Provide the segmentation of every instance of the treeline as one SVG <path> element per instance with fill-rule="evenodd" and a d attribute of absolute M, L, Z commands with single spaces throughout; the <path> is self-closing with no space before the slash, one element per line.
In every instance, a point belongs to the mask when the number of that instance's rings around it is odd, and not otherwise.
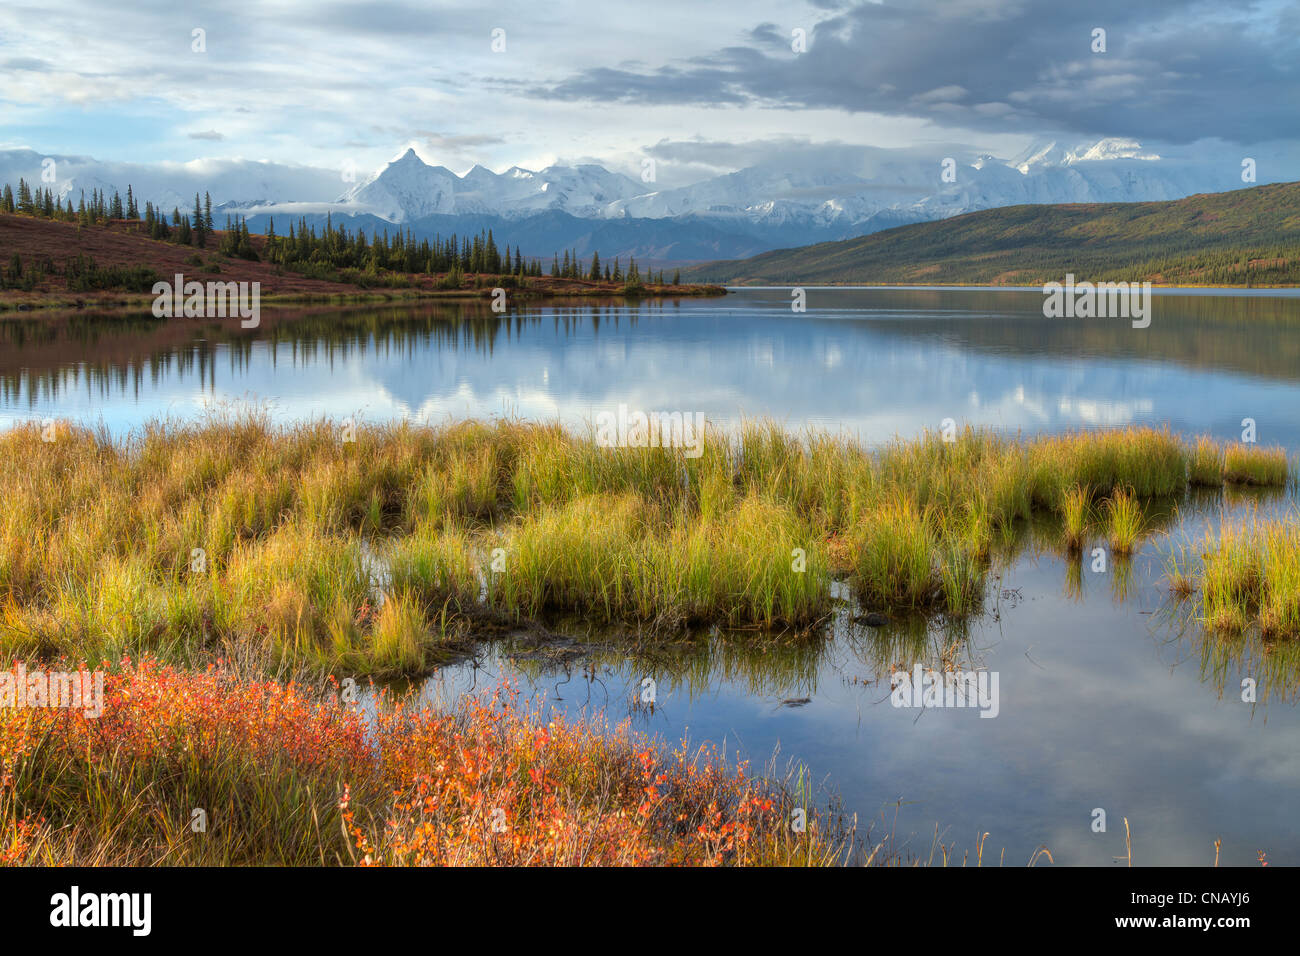
<path fill-rule="evenodd" d="M 351 231 L 328 216 L 321 230 L 301 217 L 286 235 L 278 235 L 271 217 L 259 252 L 243 216 L 227 217 L 216 246 L 217 254 L 253 261 L 265 261 L 311 278 L 365 285 L 409 285 L 408 275 L 440 276 L 439 287 L 460 288 L 468 276 L 474 276 L 478 286 L 489 276 L 500 285 L 522 285 L 530 278 L 549 277 L 621 284 L 628 290 L 651 284 L 666 285 L 663 271 L 643 273 L 633 257 L 624 267 L 618 258 L 604 263 L 597 251 L 586 261 L 574 249 L 555 254 L 547 273 L 540 259 L 523 257 L 520 247 L 499 246 L 491 229 L 472 235 L 415 239 L 409 230 L 368 234 L 363 230 Z M 168 214 L 146 201 L 142 217 L 132 187 L 128 185 L 126 197 L 94 189 L 88 199 L 83 190 L 75 208 L 70 196 L 64 201 L 47 188 L 33 188 L 21 178 L 16 191 L 7 184 L 0 193 L 0 211 L 84 225 L 105 225 L 113 221 L 135 222 L 152 239 L 205 249 L 216 234 L 210 194 L 195 195 L 192 210 L 183 214 L 177 206 Z M 671 284 L 680 284 L 680 270 L 672 277 Z"/>
<path fill-rule="evenodd" d="M 335 226 L 329 214 L 320 232 L 303 218 L 289 226 L 288 236 L 277 235 L 273 218 L 269 220 L 262 253 L 269 262 L 319 278 L 321 272 L 336 272 L 354 278 L 392 273 L 443 276 L 440 284 L 457 289 L 466 276 L 512 279 L 521 285 L 528 278 L 550 277 L 638 286 L 665 283 L 664 271 L 643 273 L 633 257 L 624 268 L 619 259 L 603 264 L 597 251 L 586 262 L 571 250 L 555 255 L 547 273 L 540 259 L 524 257 L 519 247 L 499 246 L 491 229 L 476 234 L 416 239 L 408 229 L 367 235 L 364 230 L 349 231 L 343 224 Z M 239 237 L 230 240 L 231 247 L 250 244 L 246 220 L 238 218 L 227 223 L 226 236 Z M 679 272 L 673 276 L 674 285 L 680 281 Z"/>
<path fill-rule="evenodd" d="M 0 290 L 9 289 L 30 292 L 36 290 L 47 278 L 62 277 L 69 292 L 116 291 L 137 292 L 149 292 L 161 278 L 154 270 L 146 266 L 98 266 L 93 257 L 81 254 L 67 261 L 62 269 L 58 268 L 51 257 L 46 256 L 25 264 L 19 252 L 14 252 L 6 266 L 0 272 Z"/>
<path fill-rule="evenodd" d="M 111 221 L 143 222 L 147 235 L 156 239 L 168 239 L 182 244 L 204 246 L 213 232 L 210 195 L 205 194 L 202 203 L 196 192 L 193 214 L 182 215 L 178 207 L 174 207 L 170 217 L 147 201 L 142 218 L 132 186 L 128 185 L 125 199 L 116 190 L 110 198 L 105 191 L 94 189 L 88 199 L 83 189 L 75 208 L 70 195 L 65 202 L 50 189 L 38 187 L 34 190 L 25 180 L 20 178 L 17 189 L 6 183 L 0 193 L 0 212 L 27 215 L 50 220 L 77 223 L 84 226 L 105 225 Z"/>

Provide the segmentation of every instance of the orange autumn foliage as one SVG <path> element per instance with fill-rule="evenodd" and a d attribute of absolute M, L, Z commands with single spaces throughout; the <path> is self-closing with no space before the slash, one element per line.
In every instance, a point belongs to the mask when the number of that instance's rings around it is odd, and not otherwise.
<path fill-rule="evenodd" d="M 106 676 L 103 716 L 50 708 L 0 708 L 0 864 L 130 862 L 142 864 L 585 865 L 697 865 L 832 862 L 836 854 L 811 815 L 806 833 L 789 832 L 790 797 L 718 759 L 713 751 L 664 750 L 621 726 L 612 731 L 589 723 L 543 718 L 538 707 L 524 707 L 512 686 L 467 699 L 446 713 L 375 695 L 363 709 L 292 683 L 241 679 L 216 666 L 192 673 L 151 662 L 127 662 Z M 198 834 L 188 827 L 192 807 L 205 807 L 212 825 Z"/>

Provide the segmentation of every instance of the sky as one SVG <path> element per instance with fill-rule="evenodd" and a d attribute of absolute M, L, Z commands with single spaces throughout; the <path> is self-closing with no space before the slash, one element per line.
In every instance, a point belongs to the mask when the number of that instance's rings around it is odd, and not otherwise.
<path fill-rule="evenodd" d="M 244 2 L 6 0 L 0 7 L 0 146 L 139 163 L 217 158 L 255 159 L 370 172 L 411 146 L 426 160 L 463 172 L 476 162 L 496 170 L 590 161 L 633 176 L 652 157 L 661 186 L 683 185 L 780 155 L 793 163 L 860 146 L 922 147 L 945 143 L 1007 159 L 1045 138 L 1073 144 L 1112 135 L 1193 153 L 1204 140 L 1243 149 L 1259 143 L 1300 158 L 1300 2 L 1145 0 L 895 0 L 861 3 L 791 0 L 507 3 L 295 0 Z"/>

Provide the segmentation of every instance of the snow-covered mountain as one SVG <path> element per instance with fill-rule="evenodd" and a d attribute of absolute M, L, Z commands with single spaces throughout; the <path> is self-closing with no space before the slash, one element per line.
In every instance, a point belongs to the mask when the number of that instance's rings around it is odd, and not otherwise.
<path fill-rule="evenodd" d="M 1008 161 L 988 156 L 948 156 L 930 150 L 863 148 L 846 163 L 840 151 L 835 162 L 812 163 L 796 170 L 783 163 L 760 164 L 684 187 L 661 190 L 598 166 L 551 167 L 535 172 L 515 167 L 498 174 L 477 165 L 462 177 L 441 166 L 427 166 L 412 149 L 341 198 L 336 208 L 340 214 L 370 214 L 393 223 L 413 223 L 431 215 L 490 215 L 512 220 L 550 211 L 585 219 L 671 219 L 693 217 L 744 232 L 785 228 L 822 230 L 837 237 L 861 233 L 865 227 L 930 220 L 982 209 L 1022 203 L 1062 203 L 1175 199 L 1194 193 L 1240 188 L 1239 167 L 1229 160 L 1165 158 L 1130 140 L 1106 139 L 1073 147 L 1045 141 Z M 951 159 L 946 179 L 944 159 Z"/>
<path fill-rule="evenodd" d="M 957 147 L 891 149 L 846 147 L 763 163 L 682 187 L 662 189 L 596 165 L 552 166 L 535 172 L 515 166 L 498 174 L 477 164 L 462 176 L 440 165 L 428 165 L 410 148 L 371 177 L 351 183 L 336 170 L 237 160 L 201 160 L 183 164 L 139 165 L 97 162 L 87 157 L 55 157 L 55 191 L 62 197 L 97 188 L 124 193 L 129 182 L 140 200 L 188 209 L 196 192 L 209 191 L 219 207 L 246 215 L 255 230 L 272 217 L 316 221 L 328 215 L 347 217 L 366 231 L 398 225 L 417 234 L 499 228 L 529 255 L 548 257 L 561 248 L 661 259 L 718 258 L 859 235 L 895 226 L 1013 204 L 1161 200 L 1242 187 L 1239 156 L 1227 149 L 1197 149 L 1169 157 L 1130 140 L 1104 139 L 1081 144 L 1038 142 L 1010 160 L 974 154 Z M 19 175 L 39 185 L 44 157 L 32 150 L 0 150 L 0 181 L 16 183 Z M 1295 171 L 1273 162 L 1260 170 L 1260 183 L 1295 178 Z"/>
<path fill-rule="evenodd" d="M 604 214 L 654 218 L 691 215 L 773 224 L 802 223 L 855 234 L 856 227 L 880 221 L 884 228 L 904 222 L 926 221 L 988 208 L 1027 203 L 1064 203 L 1178 199 L 1194 193 L 1241 188 L 1240 169 L 1232 159 L 1218 163 L 1165 159 L 1128 140 L 1104 140 L 1080 147 L 1064 148 L 1053 142 L 1040 144 L 1009 161 L 987 156 L 953 157 L 949 182 L 942 177 L 945 156 L 909 150 L 865 150 L 856 168 L 791 171 L 788 167 L 759 165 L 679 189 L 650 193 L 611 204 Z"/>
<path fill-rule="evenodd" d="M 442 166 L 428 166 L 411 148 L 369 181 L 350 190 L 341 198 L 342 212 L 368 213 L 395 223 L 413 222 L 431 215 L 498 215 L 514 218 L 546 211 L 559 211 L 583 218 L 604 218 L 611 203 L 632 198 L 645 190 L 643 186 L 628 177 L 612 173 L 600 166 L 548 167 L 536 173 L 516 166 L 498 175 L 477 164 L 461 177 Z"/>

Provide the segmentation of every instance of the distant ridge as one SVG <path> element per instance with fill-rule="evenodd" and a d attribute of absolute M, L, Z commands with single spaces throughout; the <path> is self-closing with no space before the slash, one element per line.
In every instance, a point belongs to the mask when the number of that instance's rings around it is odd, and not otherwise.
<path fill-rule="evenodd" d="M 1239 157 L 1221 148 L 1159 154 L 1134 141 L 1110 138 L 1093 142 L 1039 142 L 1007 160 L 953 145 L 895 148 L 837 146 L 765 156 L 754 165 L 680 186 L 659 185 L 590 164 L 551 165 L 535 171 L 514 166 L 498 173 L 479 165 L 460 175 L 443 165 L 425 163 L 416 149 L 405 149 L 374 174 L 354 168 L 330 169 L 242 159 L 202 159 L 184 163 L 120 163 L 73 155 L 47 155 L 28 148 L 0 148 L 0 183 L 39 182 L 65 201 L 98 192 L 127 194 L 166 210 L 192 208 L 195 193 L 211 195 L 217 222 L 232 213 L 247 218 L 252 231 L 304 221 L 320 230 L 328 217 L 373 235 L 399 228 L 419 239 L 492 230 L 514 236 L 526 255 L 549 259 L 559 249 L 662 266 L 738 259 L 814 243 L 841 241 L 908 224 L 937 221 L 972 212 L 1033 204 L 1158 202 L 1241 187 Z M 1295 178 L 1293 158 L 1259 154 L 1261 183 Z M 54 181 L 45 179 L 47 159 Z"/>
<path fill-rule="evenodd" d="M 1163 285 L 1300 286 L 1300 183 L 1284 183 L 1154 202 L 1039 205 L 1021 205 L 974 212 L 941 221 L 907 225 L 852 239 L 768 252 L 747 259 L 707 263 L 684 270 L 683 278 L 742 284 L 917 284 L 1040 285 L 1072 273 L 1082 280 L 1141 280 Z"/>

